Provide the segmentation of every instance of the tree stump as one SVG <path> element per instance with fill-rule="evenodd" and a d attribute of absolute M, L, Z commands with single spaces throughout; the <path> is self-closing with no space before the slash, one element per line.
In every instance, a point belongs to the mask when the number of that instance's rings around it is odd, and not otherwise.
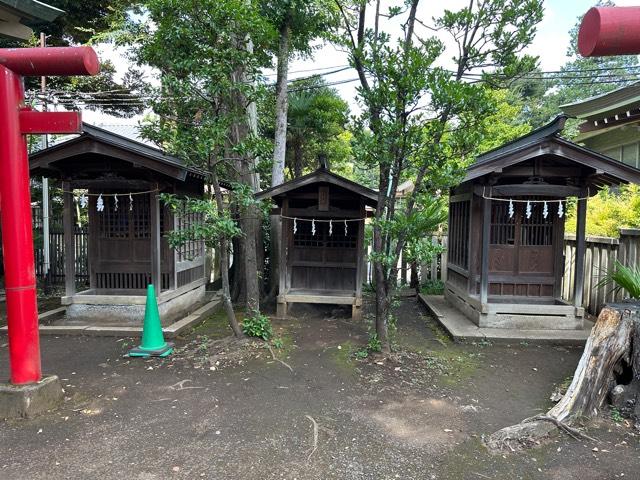
<path fill-rule="evenodd" d="M 541 439 L 558 429 L 574 437 L 595 440 L 578 431 L 574 426 L 596 416 L 610 392 L 613 399 L 624 404 L 627 411 L 638 418 L 640 414 L 640 318 L 640 306 L 636 303 L 609 304 L 603 308 L 588 338 L 572 382 L 567 391 L 559 402 L 545 414 L 532 417 L 524 420 L 518 424 L 504 428 L 490 435 L 485 441 L 488 448 L 495 451 L 513 451 L 539 444 Z"/>

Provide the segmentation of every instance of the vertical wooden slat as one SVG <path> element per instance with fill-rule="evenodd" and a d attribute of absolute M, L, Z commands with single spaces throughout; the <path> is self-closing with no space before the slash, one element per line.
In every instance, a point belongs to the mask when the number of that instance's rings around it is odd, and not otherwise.
<path fill-rule="evenodd" d="M 441 265 L 440 275 L 440 279 L 442 282 L 446 282 L 447 278 L 448 253 L 448 236 L 441 236 L 440 238 L 443 249 L 442 249 L 440 266 Z M 467 252 L 467 254 L 467 260 L 469 257 Z"/>
<path fill-rule="evenodd" d="M 431 262 L 430 277 L 432 281 L 436 281 L 438 278 L 438 256 L 434 255 Z M 433 235 L 431 239 L 432 244 L 437 245 L 439 244 L 437 235 Z"/>
<path fill-rule="evenodd" d="M 483 208 L 482 236 L 481 259 L 480 286 L 480 298 L 481 306 L 487 304 L 488 299 L 489 271 L 489 240 L 491 221 L 491 200 L 484 197 L 482 202 Z"/>
<path fill-rule="evenodd" d="M 65 249 L 65 296 L 72 296 L 76 293 L 75 284 L 75 250 L 74 219 L 73 196 L 71 192 L 71 187 L 69 182 L 62 182 L 63 196 L 63 222 Z"/>
<path fill-rule="evenodd" d="M 161 293 L 162 286 L 161 283 L 161 265 L 160 244 L 161 240 L 160 223 L 160 202 L 159 195 L 155 192 L 150 195 L 150 223 L 149 227 L 150 238 L 151 282 L 154 286 L 156 297 Z"/>
<path fill-rule="evenodd" d="M 576 247 L 575 273 L 574 280 L 574 306 L 578 307 L 582 306 L 583 302 L 584 276 L 585 247 L 586 223 L 586 215 L 587 201 L 585 197 L 587 192 L 583 190 L 581 193 L 581 197 L 578 201 L 577 210 Z"/>

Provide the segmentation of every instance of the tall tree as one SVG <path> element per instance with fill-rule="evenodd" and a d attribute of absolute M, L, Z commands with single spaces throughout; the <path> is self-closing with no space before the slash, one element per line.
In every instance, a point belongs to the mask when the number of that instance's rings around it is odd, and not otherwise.
<path fill-rule="evenodd" d="M 276 52 L 277 61 L 276 70 L 276 79 L 275 134 L 271 186 L 280 185 L 284 180 L 287 132 L 288 92 L 288 64 L 292 54 L 309 54 L 312 49 L 312 41 L 318 38 L 327 38 L 331 30 L 335 28 L 337 21 L 337 11 L 332 0 L 279 0 L 263 2 L 263 13 L 271 21 L 278 33 Z"/>
<path fill-rule="evenodd" d="M 345 149 L 344 138 L 345 127 L 348 120 L 348 105 L 338 94 L 335 89 L 326 86 L 326 81 L 320 77 L 314 77 L 293 82 L 289 97 L 288 120 L 287 164 L 294 178 L 302 175 L 304 169 L 309 168 L 313 169 L 317 168 L 317 158 L 319 154 L 324 154 L 332 165 L 344 162 Z"/>
<path fill-rule="evenodd" d="M 376 335 L 384 351 L 389 351 L 388 324 L 399 255 L 413 230 L 409 228 L 416 215 L 425 210 L 422 199 L 454 184 L 459 179 L 465 165 L 482 138 L 483 118 L 493 111 L 494 103 L 486 87 L 480 82 L 471 83 L 463 80 L 472 72 L 482 72 L 483 80 L 498 83 L 531 70 L 535 65 L 535 59 L 521 53 L 533 39 L 536 25 L 542 18 L 542 0 L 470 0 L 469 5 L 457 11 L 447 11 L 431 25 L 418 17 L 419 0 L 397 1 L 385 12 L 381 12 L 381 0 L 347 2 L 336 0 L 342 14 L 344 31 L 343 45 L 348 49 L 352 66 L 356 69 L 359 78 L 358 97 L 364 108 L 357 122 L 355 154 L 358 159 L 373 168 L 378 168 L 378 204 L 373 225 L 373 260 L 376 295 Z M 397 209 L 395 194 L 399 182 L 411 177 L 416 188 Z M 402 36 L 394 41 L 389 31 L 394 21 L 401 24 Z M 445 43 L 437 34 L 448 34 L 453 40 L 453 52 L 448 52 Z M 453 56 L 452 71 L 438 66 Z"/>
<path fill-rule="evenodd" d="M 247 316 L 259 316 L 259 296 L 255 231 L 260 211 L 252 195 L 257 188 L 256 159 L 261 153 L 261 143 L 254 133 L 254 118 L 249 107 L 259 93 L 254 80 L 270 59 L 263 53 L 271 31 L 258 10 L 256 3 L 245 0 L 147 0 L 143 2 L 144 16 L 128 17 L 118 37 L 120 42 L 129 46 L 133 56 L 140 66 L 151 66 L 159 73 L 159 85 L 150 87 L 152 107 L 156 115 L 142 128 L 143 135 L 191 164 L 206 170 L 215 188 L 215 205 L 208 212 L 224 221 L 232 218 L 240 224 L 242 253 L 234 252 L 236 267 L 243 270 L 245 284 Z M 221 202 L 218 177 L 233 182 L 230 207 Z M 218 247 L 225 251 L 234 230 L 225 226 Z M 230 316 L 229 299 L 224 298 Z"/>

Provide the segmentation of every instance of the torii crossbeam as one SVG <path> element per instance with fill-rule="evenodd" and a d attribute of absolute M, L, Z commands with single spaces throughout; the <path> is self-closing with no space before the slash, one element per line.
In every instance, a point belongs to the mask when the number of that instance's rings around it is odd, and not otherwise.
<path fill-rule="evenodd" d="M 578 38 L 578 49 L 580 54 L 585 57 L 640 54 L 640 6 L 632 6 L 630 7 L 594 7 L 588 10 L 584 16 L 581 23 Z"/>

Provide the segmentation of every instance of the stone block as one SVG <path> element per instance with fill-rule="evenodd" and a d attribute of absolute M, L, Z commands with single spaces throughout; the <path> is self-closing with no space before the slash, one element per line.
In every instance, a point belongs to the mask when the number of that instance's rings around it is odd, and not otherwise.
<path fill-rule="evenodd" d="M 0 419 L 13 418 L 30 418 L 50 410 L 57 408 L 61 403 L 63 399 L 63 391 L 62 386 L 58 377 L 54 375 L 44 376 L 40 382 L 33 384 L 20 385 L 6 384 L 0 384 Z"/>

